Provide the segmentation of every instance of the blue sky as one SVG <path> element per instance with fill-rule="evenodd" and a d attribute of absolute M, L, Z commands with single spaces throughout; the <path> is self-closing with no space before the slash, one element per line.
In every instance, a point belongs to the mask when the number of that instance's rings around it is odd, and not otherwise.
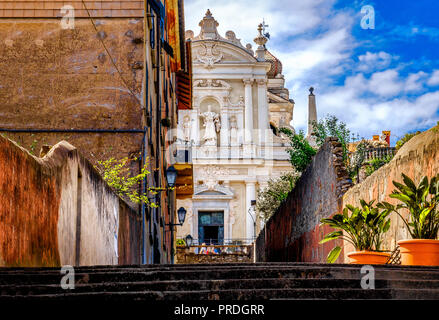
<path fill-rule="evenodd" d="M 435 125 L 439 118 L 439 0 L 382 0 L 378 1 L 328 0 L 279 0 L 275 1 L 247 0 L 185 0 L 186 29 L 192 29 L 197 35 L 199 30 L 198 24 L 208 7 L 219 24 L 219 32 L 223 35 L 228 30 L 233 30 L 244 45 L 252 42 L 257 33 L 257 25 L 265 18 L 271 38 L 266 47 L 282 61 L 284 74 L 291 96 L 296 102 L 293 124 L 296 129 L 306 129 L 308 87 L 315 87 L 319 119 L 328 114 L 335 115 L 347 124 L 353 133 L 368 138 L 385 130 L 392 130 L 392 143 L 408 132 L 426 129 Z M 362 29 L 361 22 L 365 14 L 360 11 L 365 4 L 372 6 L 375 13 L 375 29 Z"/>

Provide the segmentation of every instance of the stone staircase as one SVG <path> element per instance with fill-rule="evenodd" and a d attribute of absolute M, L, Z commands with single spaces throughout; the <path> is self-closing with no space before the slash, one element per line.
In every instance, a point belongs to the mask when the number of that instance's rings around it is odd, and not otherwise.
<path fill-rule="evenodd" d="M 335 265 L 296 263 L 270 263 L 244 264 L 235 264 L 159 265 L 135 266 L 99 266 L 75 268 L 75 290 L 63 290 L 60 284 L 62 276 L 59 268 L 0 268 L 0 302 L 17 301 L 39 301 L 43 300 L 64 301 L 122 301 L 181 300 L 189 301 L 208 300 L 244 300 L 293 299 L 297 300 L 312 299 L 439 299 L 439 267 L 408 267 L 391 265 L 375 266 L 375 289 L 361 289 L 361 266 L 339 264 Z"/>

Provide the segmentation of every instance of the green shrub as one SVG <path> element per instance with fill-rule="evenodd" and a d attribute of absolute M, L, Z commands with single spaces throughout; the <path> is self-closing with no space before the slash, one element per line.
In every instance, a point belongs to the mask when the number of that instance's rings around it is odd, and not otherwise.
<path fill-rule="evenodd" d="M 284 174 L 280 177 L 276 179 L 269 179 L 267 187 L 259 191 L 256 203 L 256 211 L 258 215 L 263 221 L 267 221 L 276 211 L 283 201 L 287 198 L 288 194 L 292 191 L 299 176 L 298 172 L 289 172 Z"/>
<path fill-rule="evenodd" d="M 179 246 L 186 246 L 186 243 L 184 239 L 177 239 L 176 241 L 176 245 Z"/>
<path fill-rule="evenodd" d="M 290 157 L 290 161 L 294 168 L 299 172 L 303 172 L 312 161 L 312 157 L 316 154 L 316 150 L 312 147 L 306 139 L 303 131 L 301 131 L 297 134 L 293 133 L 293 131 L 287 128 L 281 128 L 280 131 L 288 136 L 290 140 L 290 147 L 286 150 Z"/>
<path fill-rule="evenodd" d="M 348 151 L 347 146 L 350 141 L 350 131 L 345 123 L 339 120 L 336 116 L 332 115 L 327 115 L 326 117 L 318 122 L 314 121 L 312 124 L 313 128 L 313 135 L 315 136 L 317 145 L 320 147 L 324 144 L 326 138 L 331 137 L 336 137 L 342 145 L 343 151 L 343 159 L 346 163 L 348 160 Z"/>
<path fill-rule="evenodd" d="M 369 161 L 369 162 L 365 169 L 366 176 L 369 176 L 374 172 L 386 164 L 390 162 L 393 158 L 393 156 L 392 155 L 388 155 L 382 158 L 375 158 Z"/>

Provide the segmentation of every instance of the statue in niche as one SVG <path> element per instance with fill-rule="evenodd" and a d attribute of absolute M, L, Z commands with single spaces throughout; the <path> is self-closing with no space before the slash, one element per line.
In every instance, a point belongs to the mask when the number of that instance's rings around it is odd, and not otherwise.
<path fill-rule="evenodd" d="M 183 124 L 183 135 L 184 141 L 189 142 L 190 140 L 191 132 L 190 119 L 189 115 L 187 115 L 184 117 Z"/>
<path fill-rule="evenodd" d="M 208 105 L 208 111 L 201 114 L 200 115 L 204 118 L 204 122 L 203 126 L 205 127 L 205 132 L 203 138 L 204 144 L 202 145 L 209 146 L 216 146 L 217 144 L 217 132 L 219 132 L 221 127 L 219 117 L 220 116 L 216 113 L 211 111 L 211 105 Z"/>
<path fill-rule="evenodd" d="M 234 146 L 238 145 L 238 130 L 237 121 L 235 116 L 232 116 L 230 119 L 230 141 L 232 146 Z"/>

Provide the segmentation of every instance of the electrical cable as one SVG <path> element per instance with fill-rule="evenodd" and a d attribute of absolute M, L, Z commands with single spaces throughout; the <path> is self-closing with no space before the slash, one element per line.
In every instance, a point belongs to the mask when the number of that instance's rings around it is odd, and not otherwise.
<path fill-rule="evenodd" d="M 111 61 L 116 70 L 125 86 L 128 89 L 130 93 L 136 100 L 141 107 L 143 107 L 143 105 L 141 102 L 135 94 L 128 85 L 126 81 L 122 75 L 119 69 L 116 65 L 113 58 L 103 40 L 99 36 L 98 38 L 103 46 Z M 96 32 L 99 32 L 95 23 L 88 9 L 85 4 L 84 0 L 81 0 L 82 3 L 87 13 L 94 28 Z"/>

